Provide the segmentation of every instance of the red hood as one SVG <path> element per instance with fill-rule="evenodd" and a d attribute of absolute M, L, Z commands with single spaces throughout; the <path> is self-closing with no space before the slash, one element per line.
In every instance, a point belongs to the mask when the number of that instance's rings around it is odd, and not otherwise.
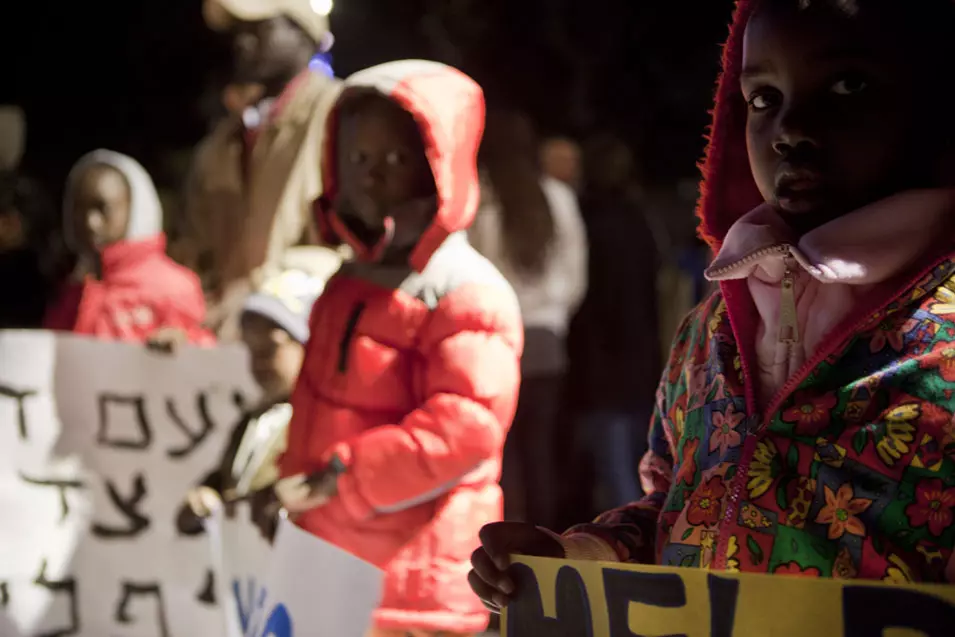
<path fill-rule="evenodd" d="M 746 105 L 739 88 L 739 78 L 742 66 L 743 38 L 746 25 L 756 5 L 756 0 L 738 0 L 728 39 L 723 49 L 722 72 L 717 84 L 716 99 L 705 158 L 702 167 L 701 196 L 696 214 L 701 220 L 700 235 L 717 252 L 733 222 L 764 202 L 751 173 L 745 141 Z"/>
<path fill-rule="evenodd" d="M 472 79 L 454 68 L 432 61 L 404 60 L 380 65 L 358 72 L 346 80 L 339 104 L 358 91 L 374 91 L 390 99 L 414 116 L 420 129 L 437 188 L 438 208 L 435 220 L 423 234 L 410 258 L 410 265 L 419 272 L 423 269 L 435 251 L 451 233 L 467 229 L 473 221 L 480 199 L 476 162 L 477 152 L 484 129 L 485 109 L 482 89 Z M 326 187 L 321 202 L 334 202 L 336 193 L 335 159 L 336 155 L 337 120 L 334 108 L 328 119 L 323 168 L 323 182 Z M 327 204 L 317 206 L 318 226 L 325 241 L 329 243 L 347 242 L 360 258 L 368 256 L 372 249 L 344 231 L 337 235 L 330 227 Z"/>

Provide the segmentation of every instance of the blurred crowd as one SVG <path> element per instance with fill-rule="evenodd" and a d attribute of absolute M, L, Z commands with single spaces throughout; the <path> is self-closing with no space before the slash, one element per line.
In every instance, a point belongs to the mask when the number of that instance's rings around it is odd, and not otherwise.
<path fill-rule="evenodd" d="M 641 496 L 637 465 L 644 452 L 661 360 L 679 318 L 705 295 L 700 273 L 707 253 L 688 231 L 696 187 L 648 188 L 631 148 L 611 134 L 540 139 L 533 121 L 515 109 L 489 109 L 482 138 L 483 108 L 467 121 L 466 104 L 445 104 L 454 119 L 452 146 L 437 131 L 444 115 L 416 103 L 426 91 L 429 63 L 403 62 L 404 80 L 392 66 L 379 71 L 374 89 L 402 105 L 402 115 L 381 111 L 382 129 L 349 129 L 344 121 L 384 107 L 342 103 L 342 82 L 334 77 L 329 54 L 333 41 L 325 14 L 304 0 L 261 3 L 244 0 L 208 0 L 203 7 L 206 23 L 233 39 L 234 67 L 220 94 L 220 114 L 195 151 L 178 193 L 160 193 L 149 173 L 135 158 L 109 150 L 93 150 L 79 159 L 63 184 L 38 183 L 18 169 L 28 139 L 25 114 L 14 106 L 0 108 L 0 280 L 4 286 L 0 328 L 59 330 L 173 351 L 183 343 L 205 346 L 242 340 L 250 351 L 252 370 L 266 396 L 237 432 L 218 469 L 188 497 L 179 525 L 184 533 L 200 532 L 197 522 L 217 498 L 253 493 L 276 482 L 275 458 L 298 453 L 284 433 L 292 417 L 292 397 L 309 339 L 330 339 L 342 329 L 339 371 L 343 371 L 358 316 L 372 306 L 360 304 L 343 327 L 309 319 L 311 305 L 342 272 L 368 277 L 356 263 L 375 262 L 403 239 L 386 218 L 381 236 L 367 231 L 374 215 L 352 199 L 350 215 L 325 213 L 343 202 L 332 178 L 381 180 L 387 192 L 389 175 L 414 168 L 410 153 L 385 152 L 382 175 L 353 176 L 375 146 L 383 144 L 409 111 L 425 133 L 397 139 L 432 163 L 423 190 L 414 185 L 412 203 L 456 196 L 467 176 L 467 158 L 441 175 L 441 156 L 462 152 L 459 124 L 475 128 L 479 141 L 476 200 L 460 204 L 475 218 L 464 234 L 482 259 L 454 276 L 477 277 L 489 261 L 515 293 L 523 325 L 519 399 L 503 453 L 504 517 L 559 529 Z M 438 224 L 462 225 L 438 209 Z M 335 117 L 343 117 L 342 129 L 331 135 Z M 417 82 L 405 94 L 402 82 Z"/>
<path fill-rule="evenodd" d="M 690 216 L 696 192 L 654 192 L 641 187 L 640 172 L 630 148 L 610 134 L 598 134 L 581 141 L 565 137 L 537 138 L 533 122 L 518 112 L 491 112 L 480 154 L 482 203 L 469 235 L 472 244 L 505 274 L 520 298 L 525 334 L 520 405 L 509 439 L 504 478 L 508 517 L 555 527 L 638 497 L 636 463 L 645 450 L 646 429 L 664 349 L 680 317 L 703 296 L 702 268 L 707 251 L 672 220 Z M 164 218 L 160 200 L 149 176 L 132 158 L 102 151 L 79 160 L 58 206 L 51 195 L 63 186 L 39 183 L 17 169 L 27 139 L 25 115 L 15 105 L 0 109 L 2 149 L 0 180 L 0 266 L 5 293 L 0 316 L 1 327 L 72 329 L 110 337 L 146 339 L 151 333 L 112 326 L 89 327 L 77 323 L 76 283 L 109 263 L 90 263 L 97 241 L 135 243 L 137 252 L 160 250 L 174 258 L 150 273 L 153 282 L 175 280 L 180 265 L 199 277 L 190 307 L 171 308 L 186 318 L 164 320 L 164 326 L 186 326 L 203 305 L 207 310 L 199 329 L 228 342 L 240 338 L 238 318 L 248 297 L 291 263 L 310 261 L 291 248 L 316 243 L 310 201 L 318 198 L 321 131 L 314 107 L 334 81 L 307 53 L 314 44 L 294 22 L 279 18 L 263 21 L 276 31 L 284 27 L 300 36 L 301 52 L 272 45 L 250 55 L 249 64 L 288 66 L 279 74 L 288 81 L 263 93 L 261 85 L 228 84 L 221 96 L 228 113 L 197 148 L 190 176 Z M 80 209 L 77 199 L 109 200 L 112 188 L 122 200 L 124 185 L 109 178 L 118 174 L 126 179 L 129 226 L 101 227 L 106 217 L 93 213 L 96 201 Z M 84 247 L 76 243 L 75 224 L 94 228 L 101 237 Z M 275 114 L 280 108 L 300 109 L 304 116 L 285 120 Z M 317 270 L 327 279 L 329 257 L 319 253 Z M 268 140 L 254 140 L 261 126 L 267 127 Z"/>

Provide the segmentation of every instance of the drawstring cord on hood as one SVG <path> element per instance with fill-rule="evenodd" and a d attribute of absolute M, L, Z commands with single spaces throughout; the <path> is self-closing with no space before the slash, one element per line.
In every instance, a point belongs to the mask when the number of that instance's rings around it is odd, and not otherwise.
<path fill-rule="evenodd" d="M 369 246 L 355 235 L 340 218 L 336 212 L 330 210 L 327 214 L 332 231 L 356 250 L 356 257 L 361 261 L 373 263 L 381 260 L 387 250 L 393 243 L 395 232 L 395 219 L 391 216 L 387 216 L 383 221 L 383 232 L 375 244 Z"/>

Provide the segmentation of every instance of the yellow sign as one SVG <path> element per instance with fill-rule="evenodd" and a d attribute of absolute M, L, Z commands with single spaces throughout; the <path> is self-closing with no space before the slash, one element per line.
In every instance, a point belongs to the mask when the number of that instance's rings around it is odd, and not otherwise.
<path fill-rule="evenodd" d="M 955 637 L 955 585 L 890 585 L 874 582 L 719 572 L 696 569 L 569 561 L 515 556 L 512 569 L 519 593 L 505 611 L 501 622 L 504 637 Z"/>

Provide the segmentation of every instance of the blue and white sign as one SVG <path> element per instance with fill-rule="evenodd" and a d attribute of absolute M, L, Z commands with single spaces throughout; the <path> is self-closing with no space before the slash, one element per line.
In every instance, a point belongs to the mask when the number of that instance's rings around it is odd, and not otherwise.
<path fill-rule="evenodd" d="M 309 534 L 288 521 L 283 521 L 279 527 L 274 546 L 269 546 L 250 523 L 248 513 L 240 509 L 234 518 L 226 519 L 219 513 L 206 524 L 212 544 L 214 560 L 218 563 L 221 598 L 230 601 L 224 606 L 229 637 L 363 637 L 371 625 L 373 612 L 379 603 L 384 575 L 379 569 Z"/>

